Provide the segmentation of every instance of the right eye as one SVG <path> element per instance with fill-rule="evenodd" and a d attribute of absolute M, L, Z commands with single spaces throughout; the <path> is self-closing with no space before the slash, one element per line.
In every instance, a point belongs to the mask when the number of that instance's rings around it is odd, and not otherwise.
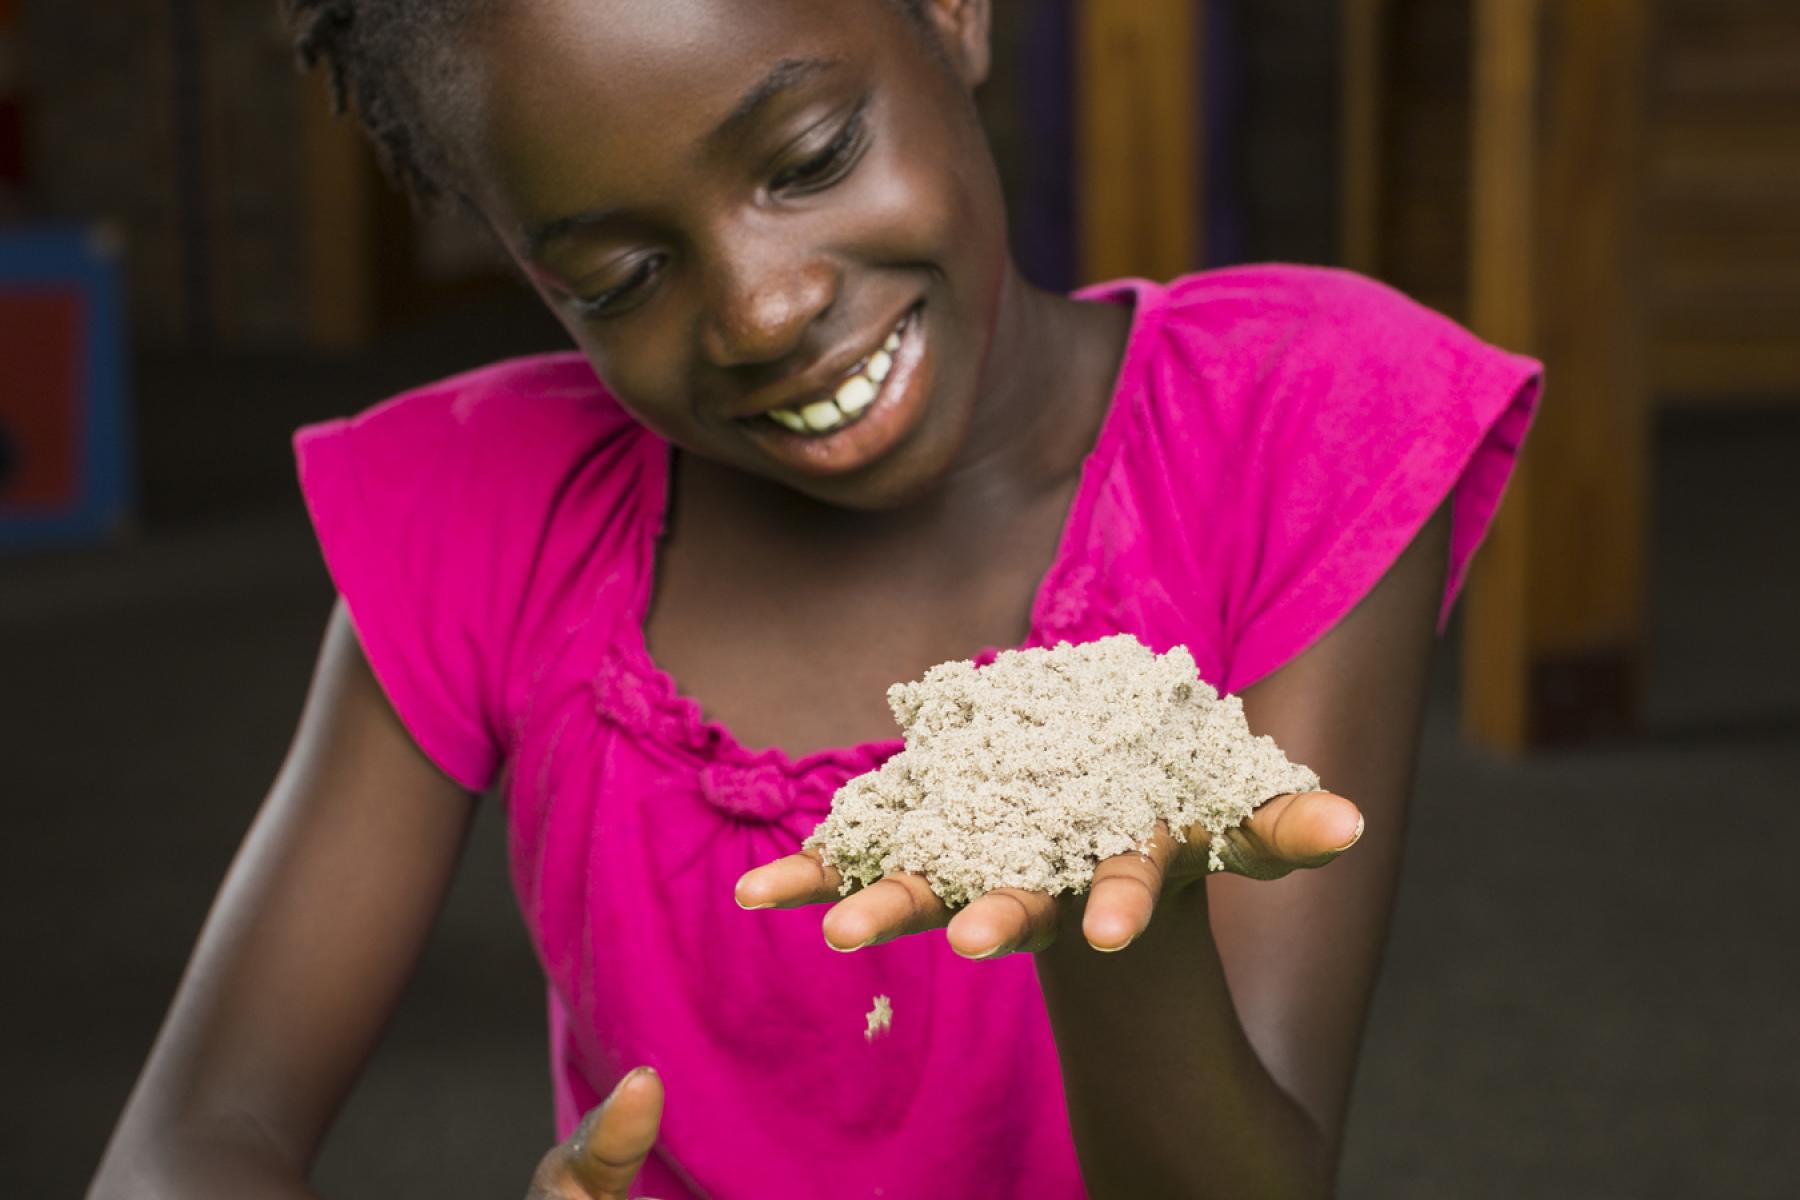
<path fill-rule="evenodd" d="M 857 107 L 830 141 L 804 160 L 778 173 L 770 184 L 774 192 L 802 195 L 825 190 L 839 181 L 853 168 L 865 147 L 866 122 L 866 102 Z"/>
<path fill-rule="evenodd" d="M 627 277 L 619 283 L 595 295 L 575 297 L 573 304 L 583 319 L 592 320 L 621 315 L 643 301 L 650 287 L 666 265 L 666 256 L 658 254 L 640 259 Z"/>

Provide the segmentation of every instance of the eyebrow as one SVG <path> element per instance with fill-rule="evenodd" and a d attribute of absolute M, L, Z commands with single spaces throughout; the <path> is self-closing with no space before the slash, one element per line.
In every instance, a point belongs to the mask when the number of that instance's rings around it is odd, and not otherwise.
<path fill-rule="evenodd" d="M 729 141 L 757 118 L 767 106 L 783 94 L 802 86 L 839 65 L 841 60 L 833 58 L 783 58 L 743 94 L 725 118 L 701 140 L 709 149 Z M 617 210 L 598 209 L 558 217 L 527 229 L 524 238 L 528 257 L 537 258 L 550 245 L 581 229 L 603 222 Z"/>

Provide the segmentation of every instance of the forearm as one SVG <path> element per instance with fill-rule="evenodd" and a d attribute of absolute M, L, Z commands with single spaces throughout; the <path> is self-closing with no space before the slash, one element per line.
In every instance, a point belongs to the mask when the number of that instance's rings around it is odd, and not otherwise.
<path fill-rule="evenodd" d="M 255 1136 L 232 1130 L 137 1131 L 123 1126 L 109 1147 L 87 1195 L 88 1200 L 316 1200 L 318 1195 L 307 1186 L 303 1169 Z"/>
<path fill-rule="evenodd" d="M 1037 967 L 1061 1061 L 1070 1120 L 1087 1187 L 1096 1198 L 1178 1194 L 1185 1197 L 1306 1197 L 1328 1195 L 1334 1171 L 1332 1144 L 1302 1107 L 1276 1083 L 1244 1036 L 1209 929 L 1203 884 L 1177 895 L 1165 897 L 1147 931 L 1124 951 L 1107 955 L 1090 949 L 1082 937 L 1074 914 L 1053 946 L 1037 955 Z"/>

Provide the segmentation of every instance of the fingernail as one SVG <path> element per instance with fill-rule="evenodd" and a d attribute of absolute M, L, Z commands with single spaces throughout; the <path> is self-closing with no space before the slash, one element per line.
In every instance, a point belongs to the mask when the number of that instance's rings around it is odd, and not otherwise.
<path fill-rule="evenodd" d="M 1134 937 L 1116 946 L 1102 946 L 1089 942 L 1090 946 L 1095 950 L 1104 953 L 1116 953 L 1127 948 L 1136 938 Z"/>
<path fill-rule="evenodd" d="M 856 945 L 848 947 L 840 947 L 826 938 L 826 944 L 835 951 L 848 954 L 874 944 L 878 939 L 878 934 Z"/>
<path fill-rule="evenodd" d="M 1003 956 L 1011 951 L 1011 946 L 1003 943 L 979 954 L 963 954 L 962 957 L 971 961 L 984 961 Z"/>
<path fill-rule="evenodd" d="M 609 1097 L 619 1095 L 627 1085 L 640 1076 L 654 1076 L 656 1073 L 653 1068 L 646 1066 L 639 1066 L 628 1072 L 616 1085 Z"/>
<path fill-rule="evenodd" d="M 738 907 L 747 911 L 757 911 L 774 908 L 775 904 L 771 901 L 753 904 L 746 903 L 734 894 L 733 898 Z"/>
<path fill-rule="evenodd" d="M 1351 848 L 1359 841 L 1365 830 L 1365 819 L 1360 813 L 1358 823 L 1351 838 L 1342 846 L 1337 848 L 1333 853 L 1341 853 Z"/>

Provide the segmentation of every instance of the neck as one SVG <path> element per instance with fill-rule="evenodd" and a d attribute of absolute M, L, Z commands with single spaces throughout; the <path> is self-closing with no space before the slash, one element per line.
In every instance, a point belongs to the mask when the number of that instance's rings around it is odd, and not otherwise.
<path fill-rule="evenodd" d="M 1129 312 L 1109 306 L 1080 303 L 1029 286 L 1009 263 L 1000 291 L 993 344 L 981 373 L 981 401 L 976 407 L 963 453 L 939 486 L 936 507 L 947 515 L 1009 510 L 1016 504 L 995 504 L 1000 500 L 1023 501 L 1068 483 L 1080 467 L 1109 408 Z"/>

